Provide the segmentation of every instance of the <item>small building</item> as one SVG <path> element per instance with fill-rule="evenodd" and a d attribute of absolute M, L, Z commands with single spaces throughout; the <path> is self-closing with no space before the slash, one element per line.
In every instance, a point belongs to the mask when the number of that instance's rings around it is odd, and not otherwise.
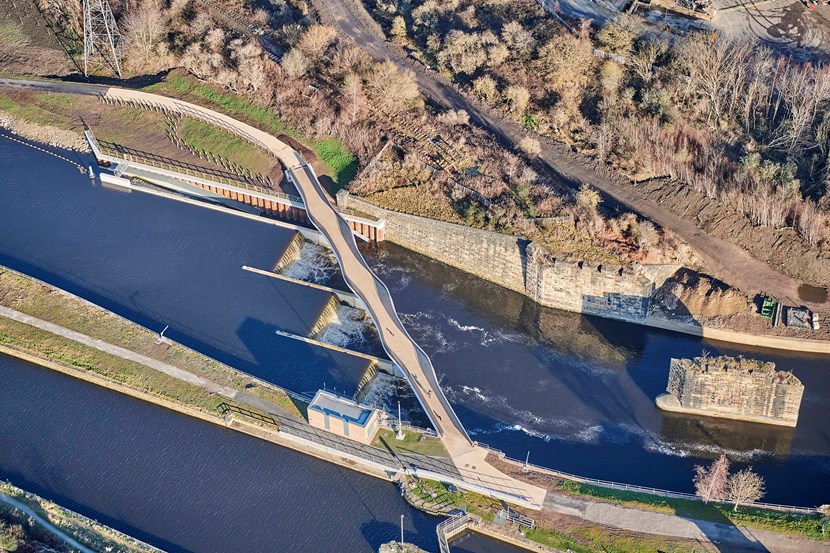
<path fill-rule="evenodd" d="M 657 397 L 656 404 L 663 410 L 795 427 L 796 425 L 804 388 L 799 379 L 788 371 L 776 371 L 774 363 L 722 356 L 718 357 L 699 357 L 692 359 L 671 359 L 667 392 Z"/>
<path fill-rule="evenodd" d="M 372 407 L 360 404 L 353 400 L 320 389 L 315 395 L 308 408 L 308 419 L 310 424 L 315 427 L 366 444 L 371 444 L 380 425 L 380 411 Z"/>

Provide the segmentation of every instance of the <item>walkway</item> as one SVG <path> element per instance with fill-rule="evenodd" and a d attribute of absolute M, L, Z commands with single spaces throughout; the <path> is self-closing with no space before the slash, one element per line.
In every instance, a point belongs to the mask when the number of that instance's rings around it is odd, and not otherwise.
<path fill-rule="evenodd" d="M 648 199 L 632 187 L 622 176 L 561 144 L 543 142 L 540 157 L 563 184 L 575 189 L 584 183 L 588 184 L 636 212 L 673 232 L 697 251 L 710 274 L 749 293 L 767 292 L 776 297 L 799 298 L 798 289 L 801 283 L 753 257 L 741 247 L 706 233 L 692 222 L 677 215 L 668 208 Z M 413 64 L 402 57 L 381 38 L 366 30 L 373 26 L 371 18 L 359 0 L 316 0 L 315 3 L 340 30 L 377 60 L 389 60 L 406 69 L 415 69 L 417 81 L 423 93 L 445 108 L 469 112 L 471 122 L 486 130 L 505 143 L 517 148 L 520 141 L 527 136 L 527 132 L 517 123 L 472 103 L 453 87 L 439 79 L 435 73 Z M 811 305 L 815 310 L 830 311 L 830 300 L 820 305 Z"/>
<path fill-rule="evenodd" d="M 0 306 L 0 316 L 37 328 L 74 341 L 112 355 L 141 364 L 180 380 L 203 388 L 209 391 L 230 399 L 237 399 L 242 392 L 227 387 L 221 386 L 209 380 L 164 362 L 145 356 L 124 348 L 69 329 L 59 325 L 26 314 L 4 306 Z"/>
<path fill-rule="evenodd" d="M 463 479 L 472 486 L 486 488 L 486 492 L 526 507 L 540 508 L 547 492 L 543 489 L 514 479 L 501 473 L 485 461 L 487 450 L 474 445 L 441 389 L 430 359 L 409 335 L 398 316 L 388 289 L 370 269 L 358 249 L 351 228 L 331 204 L 325 191 L 311 168 L 297 151 L 270 134 L 215 111 L 187 102 L 139 91 L 82 84 L 0 79 L 0 85 L 98 96 L 107 102 L 129 104 L 144 108 L 196 118 L 240 137 L 268 151 L 280 160 L 303 198 L 310 219 L 316 228 L 325 236 L 337 258 L 347 285 L 363 302 L 376 325 L 384 350 L 401 369 L 438 433 Z"/>
<path fill-rule="evenodd" d="M 551 511 L 634 532 L 710 542 L 716 545 L 726 545 L 739 550 L 757 551 L 773 553 L 830 553 L 830 542 L 824 542 L 720 523 L 694 520 L 672 515 L 640 510 L 550 492 L 545 499 L 544 508 Z"/>
<path fill-rule="evenodd" d="M 21 502 L 0 492 L 0 501 L 4 502 L 12 507 L 21 511 L 31 518 L 48 532 L 67 543 L 71 547 L 83 553 L 97 553 L 89 548 L 84 546 L 77 541 L 66 534 L 48 521 L 43 518 L 33 509 Z"/>

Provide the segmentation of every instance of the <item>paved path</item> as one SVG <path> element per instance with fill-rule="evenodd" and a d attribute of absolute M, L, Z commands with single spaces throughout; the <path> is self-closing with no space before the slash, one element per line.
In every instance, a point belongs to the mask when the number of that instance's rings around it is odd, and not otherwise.
<path fill-rule="evenodd" d="M 694 520 L 666 514 L 639 510 L 549 492 L 545 499 L 544 508 L 555 512 L 580 518 L 586 520 L 635 532 L 697 540 L 744 550 L 774 553 L 823 553 L 830 552 L 830 543 L 817 541 L 726 524 Z"/>
<path fill-rule="evenodd" d="M 15 499 L 4 494 L 0 493 L 0 501 L 5 503 L 23 512 L 34 520 L 47 531 L 65 542 L 71 547 L 83 553 L 97 553 L 93 550 L 84 546 L 69 536 L 52 524 L 43 518 L 34 510 L 25 504 Z"/>
<path fill-rule="evenodd" d="M 115 356 L 144 365 L 185 382 L 199 386 L 211 392 L 235 400 L 240 391 L 219 385 L 209 380 L 164 362 L 145 356 L 124 348 L 69 329 L 64 327 L 26 314 L 4 306 L 0 306 L 0 316 L 58 335 Z"/>
<path fill-rule="evenodd" d="M 543 143 L 540 157 L 563 184 L 575 189 L 585 183 L 592 186 L 641 215 L 670 230 L 695 249 L 712 275 L 749 293 L 767 292 L 776 297 L 797 300 L 800 281 L 787 276 L 755 258 L 738 246 L 708 234 L 693 223 L 673 213 L 670 209 L 648 199 L 639 193 L 619 175 L 597 165 L 595 161 L 571 151 L 565 146 Z M 470 121 L 490 132 L 504 143 L 516 148 L 527 133 L 518 123 L 486 112 L 467 100 L 462 94 L 438 79 L 433 73 L 420 69 L 415 72 L 418 83 L 423 93 L 448 109 L 462 109 L 470 113 Z M 366 31 L 360 22 L 362 18 L 370 17 L 358 0 L 357 5 L 351 0 L 317 0 L 322 3 L 340 31 L 353 39 L 355 43 L 379 60 L 390 60 L 402 67 L 412 70 L 412 65 L 400 57 L 381 39 Z M 822 305 L 810 305 L 817 310 L 830 311 L 830 299 Z M 359 15 L 351 11 L 363 10 Z"/>

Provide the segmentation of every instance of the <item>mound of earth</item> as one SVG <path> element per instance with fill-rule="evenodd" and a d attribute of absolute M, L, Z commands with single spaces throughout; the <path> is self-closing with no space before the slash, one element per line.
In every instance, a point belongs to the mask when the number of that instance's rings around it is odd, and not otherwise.
<path fill-rule="evenodd" d="M 652 299 L 651 307 L 653 314 L 665 318 L 689 323 L 700 322 L 705 319 L 724 318 L 741 313 L 749 312 L 754 308 L 751 300 L 741 292 L 720 281 L 687 269 L 681 269 L 658 289 Z"/>

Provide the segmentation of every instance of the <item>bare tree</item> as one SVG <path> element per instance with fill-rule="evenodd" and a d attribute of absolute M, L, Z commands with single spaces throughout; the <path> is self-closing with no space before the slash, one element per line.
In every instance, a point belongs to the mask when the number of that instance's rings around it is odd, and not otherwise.
<path fill-rule="evenodd" d="M 383 108 L 391 112 L 399 112 L 409 108 L 422 105 L 422 100 L 414 74 L 411 70 L 400 70 L 394 62 L 386 61 L 376 64 L 367 77 L 367 85 L 372 98 Z"/>
<path fill-rule="evenodd" d="M 765 490 L 765 484 L 764 479 L 749 467 L 731 476 L 727 486 L 727 498 L 735 504 L 734 511 L 738 509 L 739 505 L 757 501 L 763 497 Z"/>
<path fill-rule="evenodd" d="M 818 512 L 823 516 L 822 528 L 821 529 L 823 535 L 825 533 L 825 529 L 830 518 L 830 504 L 823 504 L 818 508 Z"/>
<path fill-rule="evenodd" d="M 147 2 L 140 7 L 132 9 L 124 19 L 123 26 L 125 34 L 125 42 L 126 50 L 129 54 L 129 64 L 136 71 L 156 71 L 159 67 L 159 61 L 158 50 L 164 34 L 167 30 L 165 18 L 160 5 L 153 2 Z"/>
<path fill-rule="evenodd" d="M 538 140 L 534 138 L 530 137 L 524 137 L 520 142 L 518 146 L 524 152 L 530 157 L 533 158 L 538 157 L 541 152 L 541 146 Z"/>
<path fill-rule="evenodd" d="M 695 465 L 695 473 L 694 482 L 696 494 L 699 497 L 706 503 L 713 501 L 722 501 L 726 496 L 727 488 L 729 481 L 729 460 L 723 453 L 719 458 L 712 463 L 708 468 L 700 465 Z"/>
<path fill-rule="evenodd" d="M 309 67 L 309 61 L 305 54 L 297 48 L 294 48 L 284 56 L 281 61 L 281 67 L 290 77 L 302 77 L 307 71 Z"/>
<path fill-rule="evenodd" d="M 316 58 L 322 55 L 331 44 L 336 40 L 337 34 L 336 30 L 332 27 L 327 25 L 313 25 L 305 31 L 296 46 L 305 54 L 311 58 Z"/>

